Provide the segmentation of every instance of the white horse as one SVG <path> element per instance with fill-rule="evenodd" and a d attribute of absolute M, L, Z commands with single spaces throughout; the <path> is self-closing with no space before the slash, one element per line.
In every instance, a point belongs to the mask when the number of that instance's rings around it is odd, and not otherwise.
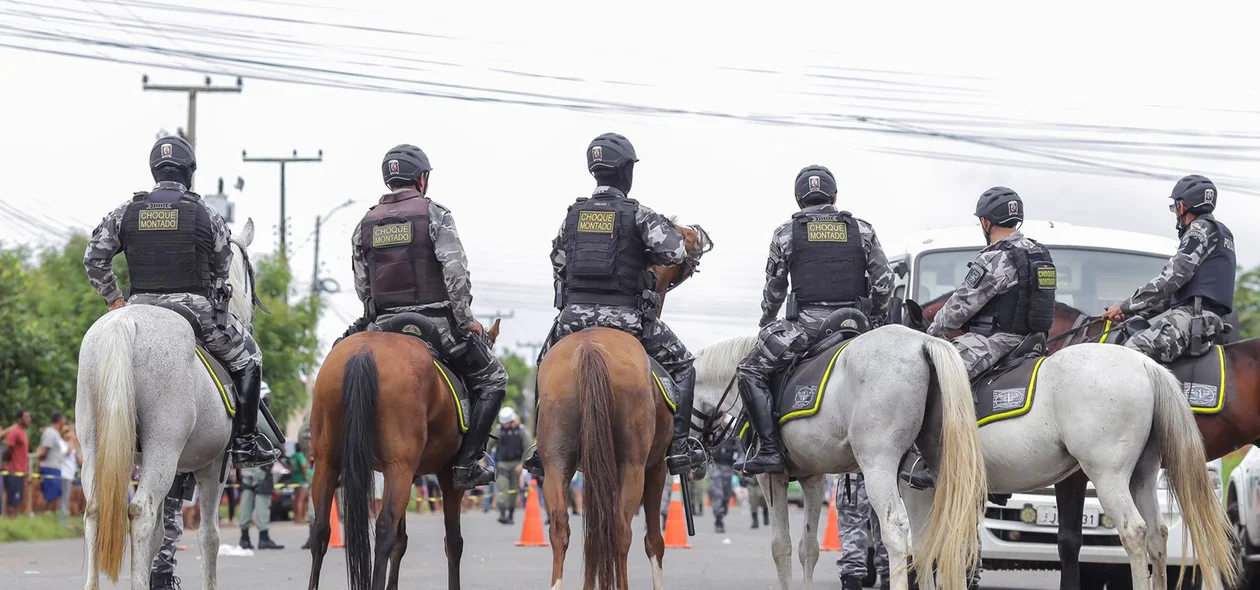
<path fill-rule="evenodd" d="M 782 589 L 790 588 L 792 573 L 790 535 L 786 494 L 789 474 L 799 479 L 804 492 L 806 529 L 798 546 L 806 589 L 812 588 L 813 571 L 819 556 L 818 525 L 826 473 L 862 472 L 893 568 L 891 587 L 895 590 L 908 590 L 907 558 L 910 545 L 910 521 L 898 491 L 899 464 L 914 444 L 939 450 L 929 458 L 938 469 L 941 501 L 935 503 L 914 562 L 922 579 L 934 563 L 941 585 L 948 590 L 966 588 L 966 573 L 978 560 L 977 530 L 986 495 L 984 468 L 968 379 L 962 359 L 949 343 L 900 326 L 887 326 L 858 337 L 847 346 L 833 367 L 817 416 L 788 422 L 780 429 L 790 473 L 757 477 L 771 507 L 773 533 L 772 552 Z M 744 337 L 725 340 L 697 352 L 697 381 L 695 401 L 699 416 L 739 415 L 743 406 L 732 383 L 738 363 L 755 347 L 756 338 Z M 715 426 L 716 420 L 707 420 L 706 429 Z"/>
<path fill-rule="evenodd" d="M 204 589 L 216 589 L 216 564 L 219 544 L 218 505 L 223 489 L 219 479 L 233 426 L 217 388 L 194 350 L 195 336 L 189 322 L 176 312 L 152 305 L 129 305 L 101 316 L 84 335 L 80 352 L 76 407 L 77 429 L 83 452 L 82 478 L 87 501 L 84 536 L 87 553 L 87 590 L 97 589 L 101 571 L 117 583 L 129 534 L 131 542 L 132 590 L 148 589 L 150 566 L 162 540 L 161 515 L 163 501 L 177 473 L 193 473 L 199 489 L 201 514 L 200 537 Z M 233 254 L 229 280 L 234 290 L 229 310 L 247 327 L 253 324 L 252 272 L 244 255 L 255 234 L 252 219 L 232 241 Z M 132 470 L 134 464 L 142 465 L 139 486 L 127 503 Z"/>
<path fill-rule="evenodd" d="M 1230 559 L 1231 529 L 1208 478 L 1201 438 L 1177 380 L 1168 371 L 1139 353 L 1116 346 L 1088 344 L 1067 348 L 1045 360 L 1040 367 L 1034 403 L 1028 415 L 987 425 L 980 430 L 989 490 L 995 493 L 1016 493 L 1050 485 L 1082 468 L 1094 483 L 1102 506 L 1117 524 L 1123 546 L 1130 557 L 1134 588 L 1166 589 L 1166 526 L 1161 522 L 1157 494 L 1160 459 L 1168 470 L 1171 491 L 1181 501 L 1182 516 L 1207 579 L 1235 580 L 1235 566 Z M 697 388 L 697 404 L 716 404 L 714 384 L 732 376 L 739 351 L 748 351 L 756 341 L 744 338 L 712 346 L 729 350 L 723 363 L 710 365 L 706 351 L 698 354 L 698 381 L 704 379 L 705 389 Z M 806 429 L 815 421 L 814 430 L 826 428 L 822 412 L 854 413 L 875 428 L 883 428 L 881 411 L 867 404 L 832 399 L 816 417 L 796 422 Z M 934 493 L 903 490 L 912 519 L 914 545 L 918 550 L 929 509 L 935 514 Z M 942 457 L 941 447 L 933 443 L 938 428 L 935 416 L 925 426 L 918 445 L 933 472 Z M 920 378 L 905 371 L 896 359 L 874 360 L 871 369 L 908 383 Z M 799 440 L 788 423 L 782 433 L 790 454 L 810 453 L 810 447 L 790 442 Z M 934 580 L 920 572 L 920 588 L 931 588 Z M 861 338 L 874 338 L 890 332 L 891 328 L 881 328 Z M 883 381 L 864 383 L 865 390 L 884 388 Z M 851 364 L 872 360 L 851 358 Z"/>

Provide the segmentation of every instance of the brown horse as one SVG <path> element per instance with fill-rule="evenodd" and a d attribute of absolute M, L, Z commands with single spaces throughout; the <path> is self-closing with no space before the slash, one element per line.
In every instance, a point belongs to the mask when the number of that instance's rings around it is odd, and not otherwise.
<path fill-rule="evenodd" d="M 400 561 L 407 548 L 406 514 L 413 478 L 419 474 L 437 473 L 442 490 L 449 589 L 459 589 L 463 541 L 460 529 L 460 508 L 463 492 L 453 486 L 451 462 L 460 446 L 459 410 L 429 348 L 419 339 L 402 333 L 361 332 L 345 338 L 332 349 L 322 366 L 315 384 L 311 422 L 312 447 L 318 463 L 313 482 L 315 518 L 311 533 L 312 562 L 309 589 L 316 590 L 330 535 L 330 514 L 335 490 L 340 483 L 343 493 L 340 517 L 344 533 L 350 590 L 397 590 Z M 374 563 L 369 533 L 374 470 L 384 472 L 384 487 L 380 512 L 376 520 L 376 542 Z M 498 320 L 486 334 L 492 343 L 498 335 Z"/>
<path fill-rule="evenodd" d="M 579 465 L 585 475 L 584 544 L 585 588 L 628 588 L 628 556 L 634 515 L 642 504 L 647 507 L 645 549 L 653 569 L 654 587 L 661 588 L 664 541 L 658 512 L 666 479 L 665 453 L 672 436 L 673 417 L 652 376 L 647 353 L 634 336 L 609 328 L 590 328 L 563 338 L 547 352 L 538 369 L 538 451 L 546 476 L 543 492 L 551 519 L 550 536 L 553 552 L 552 590 L 561 587 L 564 559 L 571 539 L 566 500 L 566 490 Z M 708 235 L 700 226 L 678 227 L 686 239 L 687 261 L 676 267 L 653 267 L 662 306 L 664 294 L 697 272 L 700 257 L 713 247 Z"/>
<path fill-rule="evenodd" d="M 1254 338 L 1224 346 L 1227 370 L 1227 384 L 1223 409 L 1217 414 L 1196 414 L 1196 423 L 1203 437 L 1206 454 L 1205 461 L 1214 460 L 1260 439 L 1260 339 Z M 1080 470 L 1054 486 L 1061 524 L 1058 529 L 1058 544 L 1062 565 L 1061 590 L 1080 588 L 1079 554 L 1082 541 L 1082 517 L 1087 489 L 1088 478 Z M 1056 303 L 1054 318 L 1048 342 L 1048 354 L 1073 344 L 1104 341 L 1117 326 L 1062 303 Z M 923 306 L 924 316 L 929 324 L 948 298 L 951 292 Z"/>

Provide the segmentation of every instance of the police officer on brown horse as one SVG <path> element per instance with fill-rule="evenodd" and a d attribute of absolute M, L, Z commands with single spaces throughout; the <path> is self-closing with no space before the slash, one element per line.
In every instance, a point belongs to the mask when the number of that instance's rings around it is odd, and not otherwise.
<path fill-rule="evenodd" d="M 356 291 L 365 306 L 365 315 L 349 328 L 342 338 L 405 311 L 427 316 L 438 334 L 428 345 L 468 381 L 473 398 L 468 429 L 454 463 L 455 486 L 465 490 L 494 482 L 495 474 L 478 463 L 503 400 L 508 375 L 486 341 L 483 327 L 471 314 L 472 295 L 467 259 L 450 210 L 426 197 L 431 166 L 425 153 L 417 147 L 404 144 L 389 150 L 382 163 L 383 180 L 391 190 L 366 215 L 352 234 L 353 258 Z"/>

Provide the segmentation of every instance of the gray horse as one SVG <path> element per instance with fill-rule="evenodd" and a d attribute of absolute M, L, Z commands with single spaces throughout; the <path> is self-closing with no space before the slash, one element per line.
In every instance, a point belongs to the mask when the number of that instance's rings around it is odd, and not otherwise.
<path fill-rule="evenodd" d="M 149 569 L 163 537 L 160 522 L 163 501 L 177 473 L 193 473 L 199 487 L 201 514 L 200 539 L 205 590 L 216 589 L 216 566 L 219 543 L 218 505 L 222 492 L 220 477 L 233 426 L 216 385 L 194 350 L 195 335 L 187 320 L 174 311 L 150 305 L 129 305 L 103 315 L 83 337 L 80 355 L 76 405 L 77 427 L 83 454 L 82 479 L 87 502 L 85 517 L 85 541 L 87 552 L 87 590 L 97 589 L 100 571 L 117 583 L 129 533 L 131 537 L 132 590 L 149 589 Z M 252 282 L 245 253 L 254 236 L 253 220 L 249 220 L 238 237 L 232 237 L 233 256 L 229 280 L 234 291 L 229 310 L 246 326 L 253 325 Z M 133 465 L 142 465 L 139 486 L 127 501 Z"/>

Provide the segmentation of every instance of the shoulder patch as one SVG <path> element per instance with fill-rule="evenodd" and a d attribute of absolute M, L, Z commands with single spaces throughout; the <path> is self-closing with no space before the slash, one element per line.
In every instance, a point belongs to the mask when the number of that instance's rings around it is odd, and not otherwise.
<path fill-rule="evenodd" d="M 969 269 L 970 269 L 964 280 L 964 284 L 968 287 L 973 289 L 977 288 L 983 279 L 988 274 L 988 270 L 983 266 L 974 262 L 968 264 Z"/>

